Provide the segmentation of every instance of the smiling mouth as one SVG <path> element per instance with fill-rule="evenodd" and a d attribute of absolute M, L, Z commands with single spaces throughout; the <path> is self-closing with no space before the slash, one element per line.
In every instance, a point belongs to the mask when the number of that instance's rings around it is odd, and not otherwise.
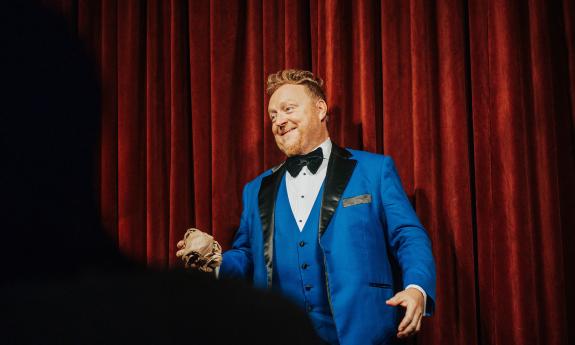
<path fill-rule="evenodd" d="M 280 136 L 283 136 L 287 134 L 288 133 L 289 133 L 295 129 L 295 128 L 296 127 L 292 128 L 282 133 L 280 133 Z"/>

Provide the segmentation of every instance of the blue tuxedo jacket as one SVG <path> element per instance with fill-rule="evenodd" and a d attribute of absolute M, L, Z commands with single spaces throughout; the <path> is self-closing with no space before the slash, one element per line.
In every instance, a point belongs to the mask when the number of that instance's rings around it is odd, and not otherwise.
<path fill-rule="evenodd" d="M 385 344 L 395 338 L 399 318 L 398 307 L 388 307 L 385 301 L 410 284 L 417 284 L 427 292 L 426 314 L 432 314 L 435 303 L 435 269 L 429 237 L 417 217 L 405 194 L 391 158 L 386 156 L 355 150 L 339 148 L 334 143 L 328 164 L 321 209 L 318 241 L 323 254 L 326 277 L 325 287 L 341 344 Z M 267 171 L 246 185 L 243 192 L 243 209 L 240 226 L 237 232 L 231 249 L 225 252 L 220 271 L 220 277 L 242 277 L 253 280 L 255 287 L 271 288 L 273 274 L 274 232 L 274 217 L 275 201 L 280 183 L 286 171 L 285 166 L 281 166 Z"/>

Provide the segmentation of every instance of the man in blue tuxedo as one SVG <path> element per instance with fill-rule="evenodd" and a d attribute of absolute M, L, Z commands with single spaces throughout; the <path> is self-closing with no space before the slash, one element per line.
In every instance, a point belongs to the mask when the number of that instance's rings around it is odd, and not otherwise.
<path fill-rule="evenodd" d="M 391 157 L 339 147 L 330 141 L 327 126 L 327 104 L 321 80 L 308 71 L 285 70 L 269 76 L 267 92 L 270 96 L 268 110 L 277 146 L 289 157 L 283 164 L 265 172 L 246 185 L 243 192 L 243 210 L 240 224 L 231 249 L 225 252 L 218 274 L 220 278 L 239 277 L 252 280 L 255 286 L 277 290 L 307 312 L 319 336 L 328 344 L 392 344 L 398 338 L 409 337 L 420 330 L 422 315 L 432 315 L 435 302 L 435 268 L 429 238 L 405 195 Z M 178 245 L 181 249 L 186 244 L 182 241 Z"/>

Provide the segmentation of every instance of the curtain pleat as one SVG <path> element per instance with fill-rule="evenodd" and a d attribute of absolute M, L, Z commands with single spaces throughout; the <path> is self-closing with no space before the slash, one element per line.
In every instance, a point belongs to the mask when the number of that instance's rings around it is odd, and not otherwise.
<path fill-rule="evenodd" d="M 175 245 L 189 226 L 212 233 L 228 249 L 240 220 L 242 185 L 284 159 L 275 145 L 267 112 L 266 75 L 285 68 L 311 69 L 326 81 L 330 135 L 337 144 L 393 156 L 406 191 L 430 235 L 437 264 L 437 308 L 435 316 L 425 320 L 416 344 L 569 344 L 575 337 L 569 311 L 575 309 L 574 252 L 570 246 L 575 240 L 575 8 L 572 1 L 450 0 L 435 2 L 388 0 L 296 0 L 292 1 L 156 0 L 43 0 L 45 4 L 61 14 L 82 39 L 100 77 L 102 92 L 101 142 L 99 156 L 99 193 L 102 224 L 127 256 L 156 268 L 176 267 Z"/>
<path fill-rule="evenodd" d="M 101 106 L 102 112 L 101 116 L 100 151 L 100 169 L 99 174 L 100 182 L 99 186 L 100 194 L 100 214 L 104 228 L 112 238 L 118 240 L 118 117 L 118 51 L 117 46 L 118 42 L 117 35 L 118 26 L 116 2 L 111 0 L 102 0 L 100 25 L 101 31 L 99 46 L 100 53 L 96 55 L 100 58 L 100 78 L 102 99 Z M 98 15 L 96 11 L 89 14 L 85 17 Z M 85 3 L 94 3 L 89 1 Z"/>
<path fill-rule="evenodd" d="M 151 31 L 146 27 L 147 21 L 146 3 L 135 0 L 117 2 L 118 20 L 117 35 L 117 54 L 118 72 L 117 76 L 118 94 L 118 117 L 117 121 L 118 143 L 118 245 L 138 261 L 147 262 L 147 234 L 146 217 L 147 180 L 146 157 L 147 147 L 146 118 L 148 98 L 147 94 L 148 88 L 147 79 L 146 34 Z"/>

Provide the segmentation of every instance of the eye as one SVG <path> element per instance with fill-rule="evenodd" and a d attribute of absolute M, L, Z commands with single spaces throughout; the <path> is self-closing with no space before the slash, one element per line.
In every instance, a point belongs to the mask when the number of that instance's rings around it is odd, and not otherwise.
<path fill-rule="evenodd" d="M 294 106 L 287 106 L 285 109 L 285 111 L 289 113 L 293 111 L 295 108 Z"/>
<path fill-rule="evenodd" d="M 270 114 L 270 120 L 273 122 L 271 123 L 275 122 L 277 115 L 275 113 L 271 113 L 273 114 Z"/>

